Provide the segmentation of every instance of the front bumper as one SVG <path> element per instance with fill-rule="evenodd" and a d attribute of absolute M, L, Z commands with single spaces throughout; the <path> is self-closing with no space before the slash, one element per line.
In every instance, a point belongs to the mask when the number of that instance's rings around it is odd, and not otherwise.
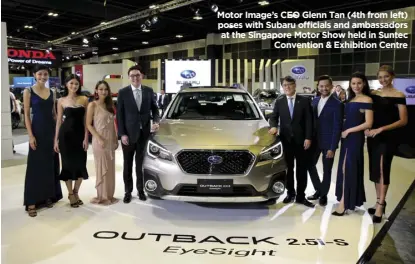
<path fill-rule="evenodd" d="M 146 193 L 151 197 L 157 197 L 162 199 L 189 202 L 233 203 L 263 202 L 272 199 L 277 199 L 284 193 L 286 182 L 286 164 L 283 157 L 277 160 L 255 163 L 246 175 L 203 175 L 189 174 L 182 171 L 176 160 L 168 161 L 160 159 L 156 159 L 146 156 L 144 160 L 143 167 L 144 184 Z M 233 187 L 231 191 L 225 192 L 219 191 L 206 193 L 199 190 L 198 180 L 231 180 Z M 279 192 L 274 191 L 273 185 L 278 182 Z"/>

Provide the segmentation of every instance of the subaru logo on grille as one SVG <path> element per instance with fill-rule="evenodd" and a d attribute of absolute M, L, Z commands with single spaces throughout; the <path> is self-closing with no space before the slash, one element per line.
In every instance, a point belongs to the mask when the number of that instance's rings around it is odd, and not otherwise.
<path fill-rule="evenodd" d="M 407 93 L 411 94 L 415 94 L 415 86 L 410 86 L 405 89 Z"/>
<path fill-rule="evenodd" d="M 190 79 L 195 77 L 196 75 L 196 73 L 194 71 L 190 70 L 185 70 L 180 73 L 181 77 L 185 78 L 186 79 Z"/>
<path fill-rule="evenodd" d="M 223 158 L 220 156 L 215 155 L 213 156 L 209 156 L 208 158 L 208 162 L 214 165 L 217 164 L 219 164 L 223 162 Z"/>
<path fill-rule="evenodd" d="M 291 68 L 291 71 L 293 74 L 300 75 L 304 74 L 306 72 L 306 68 L 303 66 L 295 66 Z"/>

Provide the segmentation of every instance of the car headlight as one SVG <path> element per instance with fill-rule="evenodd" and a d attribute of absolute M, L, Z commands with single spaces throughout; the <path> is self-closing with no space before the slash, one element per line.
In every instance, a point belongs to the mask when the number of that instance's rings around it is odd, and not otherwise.
<path fill-rule="evenodd" d="M 157 158 L 172 161 L 173 159 L 171 152 L 170 152 L 161 146 L 154 142 L 150 140 L 149 139 L 147 146 L 147 154 L 151 157 L 156 159 Z"/>
<path fill-rule="evenodd" d="M 272 145 L 261 152 L 259 156 L 259 161 L 262 162 L 260 161 L 276 160 L 282 157 L 283 153 L 283 147 L 281 142 L 279 142 L 277 143 Z"/>

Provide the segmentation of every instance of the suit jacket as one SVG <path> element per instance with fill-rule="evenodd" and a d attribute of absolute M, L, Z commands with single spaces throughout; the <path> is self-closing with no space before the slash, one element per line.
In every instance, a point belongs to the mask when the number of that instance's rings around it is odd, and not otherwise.
<path fill-rule="evenodd" d="M 167 94 L 165 94 L 163 100 L 162 99 L 162 95 L 160 95 L 158 102 L 159 108 L 164 110 L 165 109 L 166 109 L 169 103 L 169 98 Z"/>
<path fill-rule="evenodd" d="M 293 141 L 298 144 L 302 145 L 306 139 L 311 140 L 313 131 L 312 113 L 310 101 L 308 98 L 301 96 L 297 94 L 296 97 L 294 106 L 293 119 L 290 115 L 287 96 L 283 95 L 279 96 L 276 100 L 273 112 L 270 117 L 270 127 L 278 127 L 279 122 L 279 133 L 282 140 L 290 142 Z"/>
<path fill-rule="evenodd" d="M 160 121 L 156 100 L 153 95 L 153 89 L 147 86 L 141 85 L 142 95 L 142 100 L 141 107 L 139 110 L 136 103 L 131 85 L 130 85 L 119 90 L 117 102 L 117 114 L 118 132 L 120 136 L 127 135 L 130 143 L 136 143 L 141 135 L 146 138 L 149 138 L 151 127 L 151 118 L 156 123 Z"/>
<path fill-rule="evenodd" d="M 312 102 L 313 114 L 315 138 L 317 140 L 319 148 L 323 150 L 330 150 L 334 151 L 338 148 L 338 144 L 340 140 L 341 136 L 342 129 L 343 123 L 343 105 L 332 93 L 329 97 L 321 112 L 320 116 L 318 116 L 318 105 L 320 101 L 321 97 L 315 97 Z"/>

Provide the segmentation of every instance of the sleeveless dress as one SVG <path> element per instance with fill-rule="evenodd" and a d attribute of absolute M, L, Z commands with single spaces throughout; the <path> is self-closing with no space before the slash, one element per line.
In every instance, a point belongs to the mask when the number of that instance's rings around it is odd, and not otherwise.
<path fill-rule="evenodd" d="M 88 179 L 88 173 L 86 168 L 87 158 L 87 153 L 83 147 L 83 142 L 85 135 L 85 127 L 84 123 L 85 111 L 85 107 L 81 106 L 75 106 L 73 107 L 66 107 L 63 112 L 63 120 L 59 132 L 59 149 L 61 154 L 62 168 L 60 175 L 60 179 L 63 181 L 74 180 L 81 178 L 85 180 Z"/>
<path fill-rule="evenodd" d="M 371 137 L 367 139 L 367 143 L 369 156 L 369 160 L 370 180 L 376 183 L 380 183 L 381 167 L 381 159 L 383 155 L 382 163 L 383 173 L 383 184 L 388 185 L 390 184 L 390 176 L 392 160 L 400 143 L 402 129 L 398 128 L 393 130 L 385 131 L 381 133 L 373 138 Z M 406 105 L 406 98 L 384 97 L 377 95 L 372 95 L 374 114 L 374 121 L 372 129 L 374 129 L 394 123 L 400 119 L 398 105 Z"/>
<path fill-rule="evenodd" d="M 92 203 L 99 204 L 108 205 L 116 203 L 118 200 L 114 198 L 115 188 L 115 147 L 114 143 L 117 138 L 115 131 L 114 115 L 102 107 L 95 103 L 93 123 L 94 128 L 104 141 L 104 147 L 101 147 L 95 137 L 92 138 L 92 147 L 94 156 L 96 175 L 96 183 L 95 187 L 97 191 L 97 196 L 91 200 Z"/>
<path fill-rule="evenodd" d="M 54 100 L 52 91 L 47 99 L 43 99 L 34 92 L 32 88 L 28 88 L 30 91 L 30 104 L 32 111 L 32 123 L 31 127 L 37 144 L 35 151 L 29 145 L 29 151 L 27 160 L 27 164 L 25 180 L 24 199 L 24 205 L 27 211 L 28 206 L 34 205 L 38 208 L 45 206 L 48 200 L 54 203 L 63 198 L 61 187 L 59 180 L 59 155 L 53 150 L 56 125 L 53 114 Z"/>
<path fill-rule="evenodd" d="M 365 139 L 364 131 L 358 131 L 360 132 L 350 133 L 346 138 L 342 139 L 339 161 L 335 193 L 338 201 L 342 200 L 343 190 L 343 178 L 344 180 L 344 205 L 346 210 L 353 210 L 357 207 L 362 206 L 366 201 L 364 183 L 364 155 L 363 151 L 364 147 Z M 348 102 L 345 106 L 345 119 L 342 132 L 353 127 L 358 126 L 365 122 L 365 115 L 364 110 L 373 108 L 371 103 L 355 102 Z M 345 175 L 343 175 L 343 165 L 345 161 Z"/>

